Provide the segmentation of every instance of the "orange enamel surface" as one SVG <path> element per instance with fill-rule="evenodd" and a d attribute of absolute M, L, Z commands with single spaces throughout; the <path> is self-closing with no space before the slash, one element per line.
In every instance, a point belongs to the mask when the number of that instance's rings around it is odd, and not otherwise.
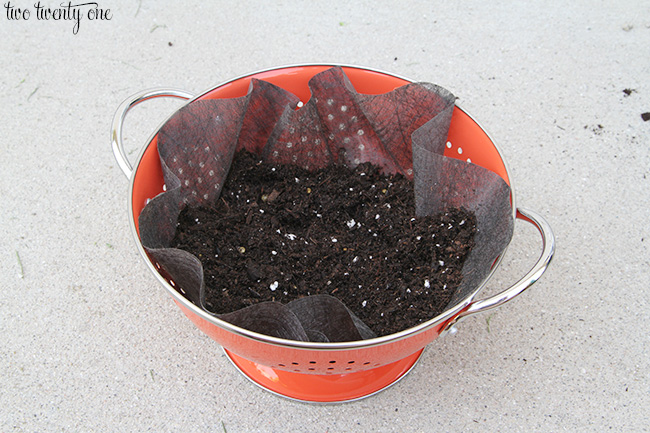
<path fill-rule="evenodd" d="M 345 374 L 368 370 L 398 361 L 411 355 L 420 350 L 438 336 L 444 327 L 444 323 L 411 337 L 376 346 L 364 347 L 353 349 L 329 350 L 317 350 L 280 346 L 260 341 L 230 332 L 198 316 L 182 305 L 177 303 L 190 320 L 202 331 L 225 348 L 236 355 L 250 361 L 270 367 L 274 369 L 311 375 L 330 374 Z"/>
<path fill-rule="evenodd" d="M 296 95 L 305 103 L 310 97 L 310 91 L 308 85 L 309 80 L 315 75 L 332 67 L 328 66 L 319 65 L 315 66 L 304 66 L 281 68 L 259 73 L 241 78 L 224 84 L 202 96 L 201 99 L 229 98 L 244 96 L 248 92 L 251 79 L 254 78 L 267 81 L 284 89 Z M 386 93 L 409 82 L 403 79 L 377 72 L 356 68 L 342 67 L 346 74 L 358 92 L 368 94 L 377 94 Z"/>
<path fill-rule="evenodd" d="M 271 368 L 262 364 L 258 364 L 238 356 L 226 350 L 232 362 L 250 379 L 262 387 L 289 398 L 311 402 L 342 402 L 356 399 L 370 395 L 390 385 L 399 379 L 411 369 L 422 353 L 423 349 L 411 355 L 391 364 L 363 371 L 340 374 L 327 374 L 319 375 L 290 372 Z"/>
<path fill-rule="evenodd" d="M 377 346 L 343 350 L 312 350 L 279 346 L 259 341 L 227 331 L 194 314 L 184 306 L 177 302 L 181 309 L 200 330 L 224 347 L 234 364 L 252 381 L 269 390 L 286 397 L 313 402 L 333 402 L 348 401 L 372 394 L 390 385 L 409 371 L 419 357 L 424 347 L 438 336 L 444 327 L 444 323 L 412 337 Z"/>
<path fill-rule="evenodd" d="M 498 151 L 488 136 L 472 118 L 456 106 L 454 110 L 448 134 L 448 142 L 452 143 L 452 147 L 445 150 L 445 156 L 463 160 L 470 158 L 471 162 L 494 172 L 503 178 L 508 185 L 510 184 L 505 165 Z M 457 152 L 459 147 L 462 151 L 462 153 Z"/>

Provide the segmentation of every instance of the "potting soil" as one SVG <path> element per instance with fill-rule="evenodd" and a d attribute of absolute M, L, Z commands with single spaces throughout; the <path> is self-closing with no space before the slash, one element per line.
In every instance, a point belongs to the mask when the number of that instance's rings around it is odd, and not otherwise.
<path fill-rule="evenodd" d="M 379 336 L 407 329 L 432 318 L 444 310 L 462 279 L 462 266 L 474 244 L 477 223 L 473 213 L 461 208 L 426 217 L 415 218 L 415 200 L 413 182 L 399 174 L 383 175 L 377 167 L 365 162 L 352 169 L 343 164 L 334 164 L 312 172 L 293 165 L 275 165 L 263 162 L 258 156 L 242 151 L 236 154 L 219 199 L 215 202 L 186 207 L 179 216 L 177 229 L 171 247 L 185 250 L 198 257 L 203 266 L 205 286 L 205 308 L 216 314 L 228 313 L 264 301 L 286 302 L 316 294 L 329 294 L 336 297 Z"/>

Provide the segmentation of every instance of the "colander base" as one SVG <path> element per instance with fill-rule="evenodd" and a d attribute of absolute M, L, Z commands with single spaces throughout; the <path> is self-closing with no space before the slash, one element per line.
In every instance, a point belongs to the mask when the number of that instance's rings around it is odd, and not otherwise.
<path fill-rule="evenodd" d="M 237 369 L 246 377 L 260 387 L 275 394 L 291 399 L 305 402 L 320 403 L 332 403 L 352 401 L 368 397 L 394 384 L 407 374 L 415 365 L 419 359 L 424 349 L 393 363 L 362 371 L 342 374 L 307 374 L 280 370 L 256 363 L 238 356 L 224 348 L 226 355 Z"/>

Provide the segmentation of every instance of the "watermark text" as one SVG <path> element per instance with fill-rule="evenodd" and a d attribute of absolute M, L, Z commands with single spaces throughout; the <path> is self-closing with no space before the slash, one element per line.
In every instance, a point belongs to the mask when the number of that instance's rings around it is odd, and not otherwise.
<path fill-rule="evenodd" d="M 75 3 L 71 1 L 60 3 L 57 7 L 53 7 L 43 4 L 40 0 L 31 7 L 20 7 L 9 1 L 3 4 L 5 11 L 6 19 L 10 21 L 28 21 L 34 18 L 39 21 L 63 21 L 72 23 L 72 31 L 75 36 L 79 32 L 82 20 L 95 21 L 99 20 L 103 21 L 107 21 L 111 20 L 113 16 L 111 10 L 101 8 L 98 2 L 93 2 Z"/>

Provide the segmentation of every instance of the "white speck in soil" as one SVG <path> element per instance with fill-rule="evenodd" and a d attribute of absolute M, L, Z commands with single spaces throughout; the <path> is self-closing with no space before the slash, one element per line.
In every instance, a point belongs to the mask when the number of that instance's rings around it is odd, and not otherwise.
<path fill-rule="evenodd" d="M 429 288 L 431 287 L 429 279 L 425 279 L 424 283 L 424 287 L 428 289 Z"/>
<path fill-rule="evenodd" d="M 440 266 L 444 266 L 444 264 L 445 264 L 443 260 L 439 260 L 438 262 Z"/>
<path fill-rule="evenodd" d="M 275 291 L 278 287 L 279 285 L 278 281 L 274 281 L 269 287 L 271 291 Z"/>
<path fill-rule="evenodd" d="M 350 220 L 346 222 L 346 223 L 348 227 L 349 228 L 351 229 L 352 228 L 356 225 L 356 221 L 353 219 Z"/>
<path fill-rule="evenodd" d="M 292 241 L 296 239 L 298 237 L 294 234 L 288 233 L 290 234 L 286 234 L 285 237 Z"/>
<path fill-rule="evenodd" d="M 339 241 L 335 238 L 331 238 L 331 240 L 334 244 L 335 243 Z"/>
<path fill-rule="evenodd" d="M 362 307 L 366 307 L 367 303 L 367 302 L 365 299 L 362 303 Z"/>

